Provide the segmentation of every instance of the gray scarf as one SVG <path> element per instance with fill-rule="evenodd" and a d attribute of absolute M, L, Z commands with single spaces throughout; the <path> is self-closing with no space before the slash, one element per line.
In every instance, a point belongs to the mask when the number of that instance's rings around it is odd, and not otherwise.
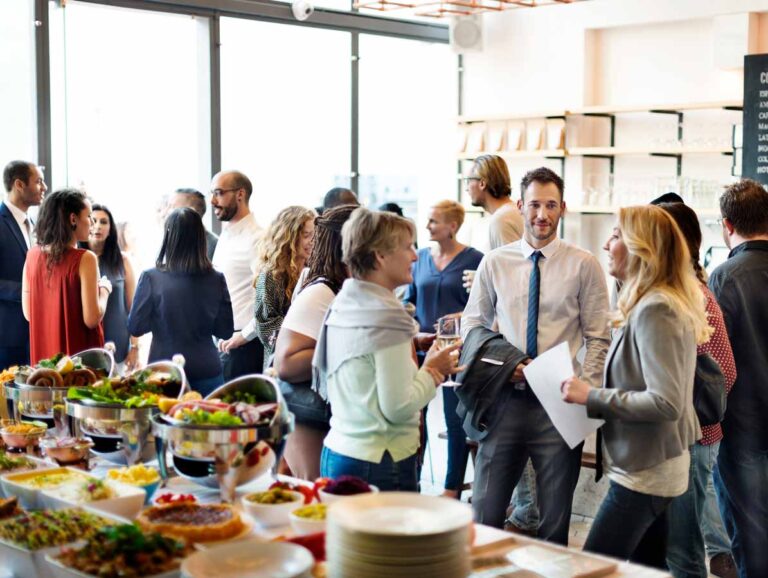
<path fill-rule="evenodd" d="M 312 361 L 313 369 L 313 388 L 322 398 L 327 400 L 327 376 L 333 373 L 347 360 L 369 354 L 401 343 L 410 341 L 417 332 L 417 324 L 393 293 L 380 285 L 355 279 L 347 279 L 328 310 L 317 343 Z"/>

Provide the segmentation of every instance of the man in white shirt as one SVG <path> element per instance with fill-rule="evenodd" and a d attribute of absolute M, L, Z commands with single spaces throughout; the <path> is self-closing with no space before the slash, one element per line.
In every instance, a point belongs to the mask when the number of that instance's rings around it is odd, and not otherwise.
<path fill-rule="evenodd" d="M 494 155 L 483 155 L 476 158 L 468 176 L 465 177 L 466 191 L 470 198 L 473 206 L 480 206 L 491 215 L 487 218 L 482 220 L 479 229 L 481 236 L 477 238 L 473 235 L 472 245 L 482 252 L 487 253 L 494 249 L 520 239 L 523 233 L 523 219 L 516 205 L 511 199 L 511 182 L 507 165 L 501 157 Z"/>
<path fill-rule="evenodd" d="M 237 171 L 222 171 L 214 176 L 211 185 L 211 205 L 217 219 L 223 222 L 223 229 L 219 237 L 213 257 L 213 266 L 224 274 L 232 302 L 235 331 L 231 338 L 219 342 L 225 382 L 240 376 L 253 373 L 261 373 L 263 369 L 263 347 L 257 335 L 254 311 L 255 305 L 255 290 L 253 285 L 257 266 L 257 245 L 263 233 L 249 209 L 249 202 L 252 192 L 252 184 L 246 175 Z"/>
<path fill-rule="evenodd" d="M 489 434 L 480 444 L 477 458 L 473 502 L 476 521 L 498 527 L 503 526 L 507 504 L 530 456 L 535 470 L 540 512 L 539 538 L 567 544 L 573 494 L 579 475 L 582 445 L 570 451 L 536 397 L 525 382 L 522 370 L 537 355 L 564 341 L 568 343 L 576 373 L 596 387 L 601 384 L 604 361 L 609 344 L 607 286 L 600 265 L 594 256 L 557 238 L 558 223 L 565 210 L 562 179 L 549 169 L 539 168 L 527 173 L 521 184 L 522 199 L 517 202 L 524 218 L 525 231 L 522 240 L 504 246 L 486 255 L 479 267 L 462 320 L 463 336 L 479 325 L 490 329 L 496 319 L 501 334 L 515 347 L 527 353 L 529 358 L 515 369 L 513 380 L 500 399 L 495 421 L 488 426 Z M 587 349 L 582 368 L 575 356 L 584 345 Z"/>
<path fill-rule="evenodd" d="M 3 181 L 7 195 L 5 200 L 0 204 L 0 328 L 0 369 L 29 363 L 29 326 L 22 313 L 21 296 L 22 273 L 27 251 L 34 243 L 33 224 L 27 216 L 28 208 L 41 204 L 43 196 L 47 189 L 41 169 L 33 163 L 22 161 L 12 161 L 5 166 L 3 173 Z"/>

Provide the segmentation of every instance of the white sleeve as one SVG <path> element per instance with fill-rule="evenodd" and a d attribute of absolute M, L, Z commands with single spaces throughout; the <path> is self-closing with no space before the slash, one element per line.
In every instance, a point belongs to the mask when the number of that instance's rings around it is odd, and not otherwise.
<path fill-rule="evenodd" d="M 392 423 L 402 423 L 412 419 L 415 414 L 428 404 L 436 394 L 435 382 L 429 372 L 425 369 L 418 370 L 411 356 L 411 342 L 406 342 L 374 352 L 374 356 L 377 397 L 383 415 Z"/>
<path fill-rule="evenodd" d="M 492 282 L 490 268 L 488 264 L 488 258 L 484 257 L 478 267 L 472 286 L 468 301 L 462 315 L 461 324 L 462 339 L 465 339 L 472 328 L 482 326 L 491 329 L 495 321 L 496 294 Z"/>
<path fill-rule="evenodd" d="M 319 335 L 326 313 L 336 295 L 324 284 L 318 283 L 301 291 L 291 305 L 283 322 L 282 327 L 316 340 Z"/>

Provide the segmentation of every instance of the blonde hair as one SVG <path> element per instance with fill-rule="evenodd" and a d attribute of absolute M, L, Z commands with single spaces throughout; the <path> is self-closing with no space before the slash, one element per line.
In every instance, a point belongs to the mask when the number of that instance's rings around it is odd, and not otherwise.
<path fill-rule="evenodd" d="M 708 324 L 704 297 L 692 266 L 688 244 L 676 222 L 667 212 L 655 205 L 620 208 L 618 218 L 621 237 L 628 251 L 625 280 L 618 298 L 618 310 L 612 321 L 614 328 L 625 325 L 630 313 L 643 297 L 653 291 L 664 296 L 672 308 L 692 325 L 697 343 L 704 343 L 709 339 L 713 330 Z"/>
<path fill-rule="evenodd" d="M 299 206 L 289 206 L 281 211 L 270 225 L 258 245 L 258 257 L 259 271 L 268 270 L 277 281 L 285 286 L 285 295 L 289 301 L 300 274 L 297 264 L 297 256 L 305 223 L 315 218 L 316 214 L 314 210 Z"/>
<path fill-rule="evenodd" d="M 376 253 L 389 254 L 396 250 L 401 244 L 407 240 L 413 241 L 415 237 L 415 227 L 412 222 L 405 218 L 389 212 L 372 211 L 362 207 L 355 210 L 342 228 L 342 248 L 343 260 L 349 269 L 352 277 L 359 279 L 376 268 Z"/>
<path fill-rule="evenodd" d="M 462 226 L 465 216 L 465 209 L 460 203 L 450 200 L 444 200 L 437 203 L 430 208 L 441 212 L 449 222 L 453 222 L 457 224 L 457 230 Z"/>
<path fill-rule="evenodd" d="M 503 158 L 496 155 L 481 155 L 474 160 L 474 166 L 477 177 L 485 181 L 487 189 L 491 196 L 497 199 L 511 196 L 511 183 L 509 171 L 506 163 Z"/>

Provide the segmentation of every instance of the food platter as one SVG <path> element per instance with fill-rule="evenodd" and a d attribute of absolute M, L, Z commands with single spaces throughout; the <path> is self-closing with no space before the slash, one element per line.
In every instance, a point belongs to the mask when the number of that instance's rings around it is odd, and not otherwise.
<path fill-rule="evenodd" d="M 189 413 L 201 412 L 203 407 L 216 409 L 209 400 L 253 395 L 255 401 L 275 406 L 266 418 L 256 423 L 237 425 L 220 425 L 208 423 L 185 423 L 178 418 L 169 417 L 158 413 L 151 417 L 152 432 L 156 441 L 156 451 L 161 475 L 166 480 L 169 476 L 169 464 L 181 475 L 203 486 L 219 489 L 222 501 L 230 503 L 234 501 L 235 488 L 255 479 L 277 464 L 282 454 L 287 436 L 293 431 L 294 421 L 276 383 L 269 377 L 262 375 L 251 375 L 238 378 L 216 390 L 196 410 Z M 172 457 L 172 465 L 166 459 L 170 450 Z"/>

